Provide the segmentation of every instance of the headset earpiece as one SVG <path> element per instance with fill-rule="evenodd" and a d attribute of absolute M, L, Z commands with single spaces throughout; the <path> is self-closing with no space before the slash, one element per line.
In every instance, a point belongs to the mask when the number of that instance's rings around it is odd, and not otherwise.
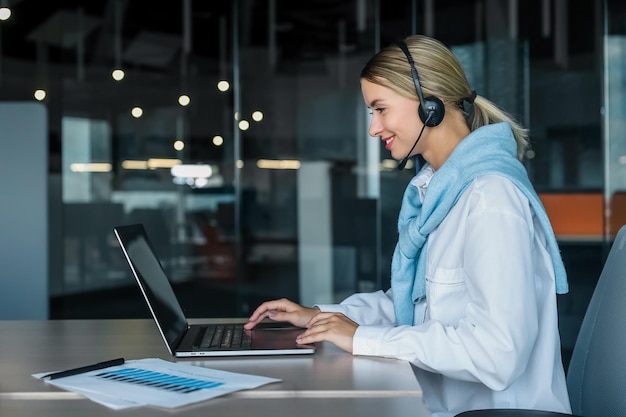
<path fill-rule="evenodd" d="M 422 123 L 429 127 L 434 127 L 440 124 L 445 115 L 445 106 L 439 98 L 435 96 L 431 96 L 424 98 L 417 70 L 415 66 L 413 58 L 405 42 L 401 40 L 394 42 L 403 52 L 406 56 L 411 68 L 411 72 L 416 92 L 420 102 L 418 109 L 418 114 Z"/>
<path fill-rule="evenodd" d="M 445 113 L 445 107 L 442 101 L 438 97 L 434 96 L 429 96 L 424 99 L 424 102 L 421 102 L 418 111 L 420 119 L 424 123 L 429 127 L 434 127 L 440 124 L 444 117 Z"/>

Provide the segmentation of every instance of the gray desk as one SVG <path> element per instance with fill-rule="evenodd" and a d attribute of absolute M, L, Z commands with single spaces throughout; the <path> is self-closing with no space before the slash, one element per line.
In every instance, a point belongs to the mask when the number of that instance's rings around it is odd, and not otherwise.
<path fill-rule="evenodd" d="M 387 417 L 430 416 L 422 401 L 420 387 L 408 362 L 380 358 L 353 356 L 327 343 L 321 344 L 317 354 L 299 356 L 178 359 L 191 364 L 217 369 L 280 378 L 282 382 L 267 385 L 256 390 L 242 391 L 190 406 L 172 410 L 147 407 L 120 411 L 114 411 L 73 393 L 60 390 L 32 377 L 31 374 L 75 367 L 117 357 L 136 359 L 155 357 L 173 361 L 160 338 L 152 320 L 63 320 L 59 321 L 0 321 L 0 417 L 36 416 L 153 416 L 177 414 L 183 416 L 293 416 L 383 416 Z"/>

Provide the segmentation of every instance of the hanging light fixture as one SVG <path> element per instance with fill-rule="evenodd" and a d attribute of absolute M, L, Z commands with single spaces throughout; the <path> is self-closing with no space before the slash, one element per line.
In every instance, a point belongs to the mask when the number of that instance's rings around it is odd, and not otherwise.
<path fill-rule="evenodd" d="M 112 72 L 111 75 L 114 80 L 119 82 L 124 79 L 125 73 L 123 69 L 121 64 L 122 46 L 121 27 L 122 15 L 122 5 L 120 0 L 115 0 L 114 34 L 114 53 L 115 67 Z"/>
<path fill-rule="evenodd" d="M 4 21 L 8 20 L 11 16 L 12 12 L 9 5 L 8 0 L 0 0 L 0 21 Z"/>

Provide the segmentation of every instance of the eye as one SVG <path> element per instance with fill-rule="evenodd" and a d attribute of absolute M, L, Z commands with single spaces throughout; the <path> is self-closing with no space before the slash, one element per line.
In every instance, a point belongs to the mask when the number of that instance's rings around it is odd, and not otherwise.
<path fill-rule="evenodd" d="M 382 108 L 378 107 L 380 108 L 376 108 L 373 110 L 379 113 L 382 113 L 385 109 L 386 108 Z"/>

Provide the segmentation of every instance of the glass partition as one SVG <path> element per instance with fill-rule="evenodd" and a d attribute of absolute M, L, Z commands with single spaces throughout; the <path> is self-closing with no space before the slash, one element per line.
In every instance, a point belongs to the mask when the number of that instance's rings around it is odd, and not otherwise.
<path fill-rule="evenodd" d="M 396 222 L 403 191 L 418 167 L 412 163 L 400 172 L 379 139 L 368 137 L 368 112 L 362 101 L 358 77 L 363 64 L 381 47 L 412 33 L 423 33 L 443 40 L 461 60 L 474 89 L 510 112 L 529 128 L 532 146 L 524 162 L 556 229 L 572 285 L 572 293 L 559 299 L 565 350 L 572 344 L 603 261 L 607 240 L 624 220 L 622 206 L 625 172 L 622 126 L 624 122 L 624 7 L 616 1 L 581 1 L 575 8 L 562 0 L 501 1 L 495 0 L 451 1 L 418 0 L 391 6 L 377 0 L 306 1 L 260 0 L 153 2 L 149 4 L 122 0 L 44 2 L 35 9 L 26 2 L 12 2 L 10 19 L 0 20 L 0 101 L 41 101 L 49 111 L 50 314 L 51 318 L 140 317 L 149 316 L 111 230 L 118 224 L 143 223 L 189 317 L 246 316 L 260 301 L 285 296 L 305 304 L 334 302 L 353 292 L 388 289 L 390 260 L 397 238 Z"/>
<path fill-rule="evenodd" d="M 609 0 L 607 4 L 607 17 L 606 32 L 604 38 L 604 51 L 605 61 L 604 84 L 605 104 L 603 108 L 604 120 L 604 159 L 606 182 L 604 193 L 605 201 L 607 206 L 606 233 L 613 239 L 622 225 L 626 224 L 626 134 L 626 91 L 624 87 L 626 83 L 626 27 L 624 23 L 626 15 L 626 6 L 622 2 Z"/>

